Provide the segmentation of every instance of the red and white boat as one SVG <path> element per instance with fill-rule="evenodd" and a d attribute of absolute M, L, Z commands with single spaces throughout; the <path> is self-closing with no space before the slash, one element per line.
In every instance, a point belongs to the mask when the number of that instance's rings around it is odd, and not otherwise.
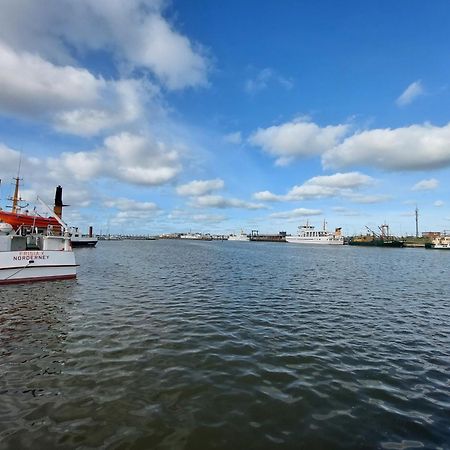
<path fill-rule="evenodd" d="M 67 232 L 59 236 L 42 233 L 21 235 L 22 227 L 16 232 L 10 224 L 0 222 L 0 285 L 6 284 L 50 280 L 63 280 L 76 278 L 76 263 L 69 236 Z"/>
<path fill-rule="evenodd" d="M 61 227 L 62 210 L 64 206 L 62 199 L 62 187 L 57 185 L 55 196 L 55 201 L 53 211 L 49 210 L 52 216 L 45 217 L 34 212 L 32 213 L 26 210 L 22 212 L 25 208 L 18 205 L 22 200 L 19 195 L 19 186 L 20 178 L 16 176 L 14 194 L 12 198 L 12 206 L 11 211 L 7 211 L 0 209 L 0 221 L 10 224 L 14 230 L 18 230 L 19 228 L 36 230 L 46 233 L 49 229 L 55 234 L 60 234 L 62 229 L 66 228 L 71 240 L 72 247 L 95 247 L 98 241 L 97 237 L 93 235 L 92 227 L 89 227 L 89 235 L 82 235 L 77 228 L 67 227 L 65 224 Z"/>
<path fill-rule="evenodd" d="M 15 183 L 14 196 L 9 200 L 12 200 L 12 206 L 11 211 L 7 211 L 0 209 L 0 221 L 10 224 L 14 230 L 18 230 L 20 227 L 37 229 L 42 230 L 46 230 L 50 227 L 60 230 L 60 225 L 54 216 L 46 217 L 40 215 L 36 213 L 31 214 L 28 211 L 22 212 L 23 208 L 19 204 L 22 200 L 19 195 L 19 187 L 20 177 L 15 177 Z M 57 211 L 56 198 L 55 196 L 55 205 L 54 212 L 61 218 L 62 206 L 62 189 L 61 191 L 61 204 L 59 210 L 59 215 Z M 58 190 L 59 186 L 57 189 L 57 196 L 58 194 Z"/>

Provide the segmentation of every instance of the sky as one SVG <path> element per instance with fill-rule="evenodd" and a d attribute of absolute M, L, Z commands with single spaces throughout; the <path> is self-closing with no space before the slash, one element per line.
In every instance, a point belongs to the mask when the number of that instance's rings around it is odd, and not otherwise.
<path fill-rule="evenodd" d="M 7 208 L 20 161 L 21 195 L 32 209 L 38 195 L 51 205 L 56 185 L 63 185 L 64 219 L 71 225 L 85 229 L 92 224 L 98 233 L 153 234 L 188 231 L 218 233 L 296 231 L 306 220 L 320 228 L 326 220 L 328 228 L 342 227 L 345 235 L 359 234 L 387 222 L 395 235 L 415 234 L 415 207 L 419 209 L 420 232 L 450 230 L 450 29 L 450 5 L 448 1 L 382 0 L 374 2 L 319 0 L 209 1 L 115 0 L 0 0 L 0 150 L 1 206 Z"/>

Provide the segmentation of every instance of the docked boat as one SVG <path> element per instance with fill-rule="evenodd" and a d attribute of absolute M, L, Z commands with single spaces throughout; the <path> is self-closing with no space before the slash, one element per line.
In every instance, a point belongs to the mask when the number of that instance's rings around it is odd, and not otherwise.
<path fill-rule="evenodd" d="M 94 235 L 92 227 L 89 227 L 89 231 L 87 235 L 83 234 L 79 231 L 78 227 L 70 228 L 69 233 L 71 241 L 72 247 L 95 247 L 98 241 L 98 237 Z"/>
<path fill-rule="evenodd" d="M 242 229 L 239 235 L 232 234 L 227 237 L 229 241 L 250 241 L 250 236 L 243 231 Z"/>
<path fill-rule="evenodd" d="M 50 234 L 33 232 L 29 234 L 23 234 L 25 228 L 20 228 L 16 231 L 11 224 L 0 222 L 0 285 L 5 284 L 30 282 L 34 281 L 63 280 L 76 278 L 76 263 L 69 236 L 67 232 L 58 236 Z"/>
<path fill-rule="evenodd" d="M 59 225 L 58 221 L 53 216 L 47 217 L 41 215 L 35 212 L 30 213 L 26 206 L 19 206 L 22 201 L 19 195 L 19 189 L 20 177 L 13 178 L 15 181 L 14 196 L 8 200 L 12 200 L 12 204 L 11 211 L 7 211 L 0 209 L 0 221 L 10 224 L 15 231 L 21 227 L 37 229 L 42 231 L 51 228 L 59 229 Z"/>
<path fill-rule="evenodd" d="M 370 246 L 392 248 L 399 248 L 404 247 L 404 242 L 395 237 L 390 234 L 389 229 L 389 225 L 385 224 L 379 226 L 380 233 L 375 232 L 366 226 L 369 233 L 365 235 L 354 236 L 350 238 L 348 244 L 358 246 Z"/>
<path fill-rule="evenodd" d="M 212 240 L 212 236 L 208 234 L 197 233 L 193 233 L 189 232 L 190 233 L 181 234 L 180 237 L 181 239 L 194 240 L 208 240 L 208 241 Z"/>
<path fill-rule="evenodd" d="M 429 249 L 446 250 L 450 250 L 450 235 L 445 234 L 445 235 L 434 238 L 431 243 L 429 243 L 425 244 L 425 248 Z"/>
<path fill-rule="evenodd" d="M 336 228 L 334 232 L 331 232 L 326 229 L 326 223 L 325 221 L 322 230 L 316 230 L 314 226 L 310 225 L 308 220 L 305 225 L 298 227 L 298 234 L 294 236 L 286 235 L 286 242 L 290 243 L 303 244 L 314 244 L 337 245 L 344 245 L 344 238 L 342 235 L 342 228 Z"/>
<path fill-rule="evenodd" d="M 0 209 L 0 220 L 11 225 L 15 231 L 21 228 L 25 230 L 33 230 L 44 233 L 50 231 L 56 234 L 60 234 L 62 229 L 58 219 L 62 219 L 62 212 L 64 205 L 62 199 L 62 186 L 57 186 L 55 194 L 55 198 L 53 211 L 49 210 L 53 214 L 48 217 L 43 216 L 34 211 L 31 213 L 24 206 L 19 205 L 23 201 L 19 194 L 19 186 L 20 178 L 16 176 L 14 194 L 12 198 L 12 206 L 11 211 L 5 211 Z M 89 233 L 87 236 L 80 233 L 77 227 L 68 227 L 64 224 L 65 228 L 69 235 L 73 247 L 95 247 L 98 241 L 97 237 L 93 235 L 91 226 L 89 229 Z"/>

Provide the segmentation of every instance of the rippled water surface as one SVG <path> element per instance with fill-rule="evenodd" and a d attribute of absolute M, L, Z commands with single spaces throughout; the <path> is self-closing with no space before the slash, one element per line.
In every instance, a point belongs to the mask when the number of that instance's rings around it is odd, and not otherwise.
<path fill-rule="evenodd" d="M 19 448 L 215 449 L 450 448 L 450 252 L 401 249 L 305 246 L 266 243 L 171 241 L 100 242 L 96 249 L 77 249 L 78 280 L 0 287 L 0 448 Z"/>

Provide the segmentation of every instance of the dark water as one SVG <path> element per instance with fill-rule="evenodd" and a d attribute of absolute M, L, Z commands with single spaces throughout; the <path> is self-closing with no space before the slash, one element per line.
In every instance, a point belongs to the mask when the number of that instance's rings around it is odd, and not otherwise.
<path fill-rule="evenodd" d="M 102 448 L 125 449 L 219 449 L 450 448 L 450 252 L 344 247 L 312 247 L 283 244 L 232 242 L 126 241 L 98 243 L 98 248 L 76 251 L 80 267 L 78 280 L 0 288 L 0 449 Z"/>

